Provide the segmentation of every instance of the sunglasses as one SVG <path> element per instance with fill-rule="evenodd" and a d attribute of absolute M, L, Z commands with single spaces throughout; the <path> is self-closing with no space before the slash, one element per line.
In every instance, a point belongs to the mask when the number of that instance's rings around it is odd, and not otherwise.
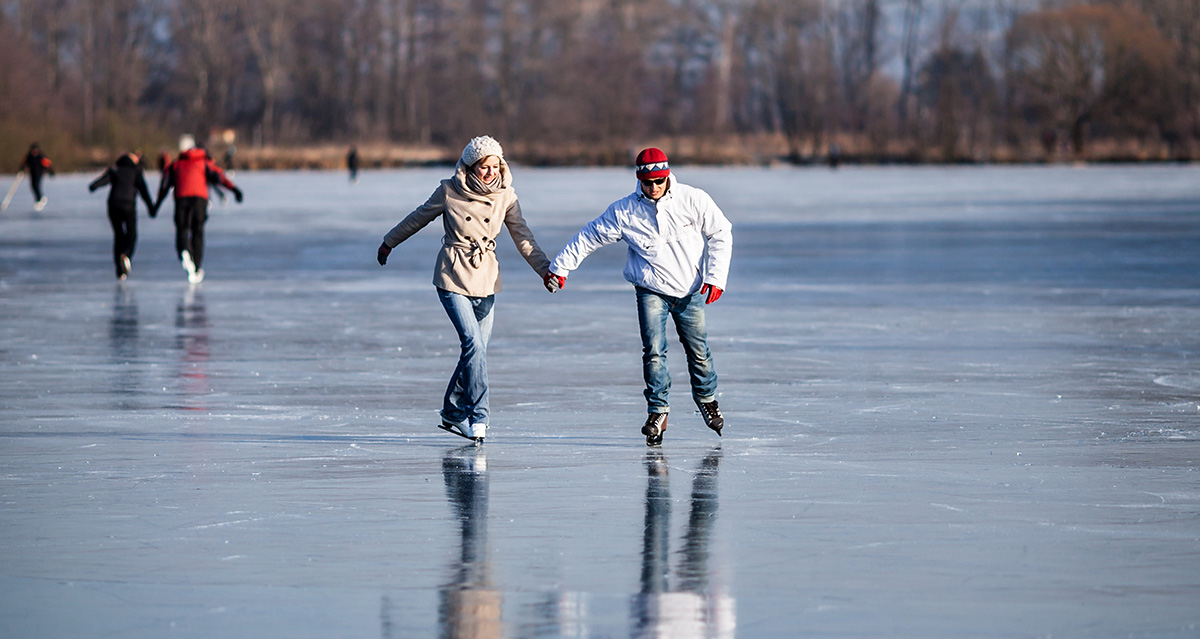
<path fill-rule="evenodd" d="M 648 179 L 644 179 L 640 180 L 641 184 L 647 186 L 655 186 L 663 184 L 667 178 L 663 177 L 662 178 Z"/>

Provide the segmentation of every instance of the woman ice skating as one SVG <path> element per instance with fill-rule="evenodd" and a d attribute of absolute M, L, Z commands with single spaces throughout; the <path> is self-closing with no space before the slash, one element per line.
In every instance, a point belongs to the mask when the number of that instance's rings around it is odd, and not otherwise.
<path fill-rule="evenodd" d="M 424 204 L 414 210 L 386 234 L 377 254 L 379 264 L 384 265 L 392 249 L 441 215 L 444 232 L 433 279 L 439 298 L 458 334 L 461 346 L 460 358 L 447 387 L 441 412 L 440 428 L 478 442 L 484 439 L 489 421 L 486 351 L 492 328 L 495 294 L 502 288 L 495 246 L 502 227 L 506 227 L 519 252 L 538 275 L 545 278 L 550 261 L 537 244 L 523 217 L 512 183 L 511 171 L 504 160 L 501 144 L 487 135 L 471 139 L 465 147 L 453 177 L 444 180 Z"/>
<path fill-rule="evenodd" d="M 113 254 L 117 279 L 124 281 L 129 273 L 137 239 L 136 222 L 136 202 L 139 194 L 145 203 L 150 217 L 154 217 L 157 211 L 151 199 L 138 153 L 134 152 L 123 155 L 98 178 L 89 185 L 89 191 L 93 192 L 104 185 L 111 185 L 107 202 L 109 219 L 114 233 Z"/>

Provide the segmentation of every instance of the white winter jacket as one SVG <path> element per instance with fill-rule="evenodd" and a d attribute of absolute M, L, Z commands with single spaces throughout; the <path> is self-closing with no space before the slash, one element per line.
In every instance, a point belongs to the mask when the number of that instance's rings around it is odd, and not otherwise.
<path fill-rule="evenodd" d="M 558 253 L 550 268 L 555 274 L 566 276 L 593 252 L 603 246 L 624 240 L 629 248 L 623 277 L 633 284 L 665 295 L 681 297 L 694 293 L 705 283 L 725 290 L 732 249 L 732 225 L 709 195 L 701 189 L 679 183 L 671 175 L 668 190 L 658 201 L 646 197 L 638 186 L 633 193 L 611 204 L 604 213 L 589 223 Z"/>

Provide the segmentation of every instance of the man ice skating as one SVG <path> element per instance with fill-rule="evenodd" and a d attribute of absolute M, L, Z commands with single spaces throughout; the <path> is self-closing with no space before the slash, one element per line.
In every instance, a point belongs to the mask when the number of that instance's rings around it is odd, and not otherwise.
<path fill-rule="evenodd" d="M 158 210 L 170 189 L 174 189 L 176 240 L 176 251 L 191 284 L 203 281 L 204 226 L 208 216 L 208 184 L 219 184 L 233 192 L 237 202 L 242 202 L 243 196 L 241 191 L 212 160 L 203 148 L 192 147 L 183 150 L 179 157 L 166 168 L 163 175 L 154 209 Z"/>
<path fill-rule="evenodd" d="M 669 411 L 668 396 L 671 384 L 667 358 L 666 319 L 672 317 L 686 355 L 693 397 L 707 426 L 719 435 L 725 423 L 716 398 L 717 377 L 707 342 L 704 306 L 719 300 L 725 288 L 732 247 L 731 224 L 709 195 L 702 190 L 677 182 L 671 173 L 666 154 L 658 148 L 646 148 L 636 157 L 636 176 L 640 183 L 633 193 L 611 204 L 604 213 L 586 225 L 557 255 L 543 281 L 552 294 L 565 285 L 568 274 L 596 249 L 623 239 L 629 248 L 623 277 L 635 286 L 643 354 L 643 373 L 649 415 L 641 430 L 650 446 L 661 444 Z"/>
<path fill-rule="evenodd" d="M 150 217 L 155 217 L 157 211 L 151 199 L 138 153 L 129 153 L 122 156 L 98 178 L 89 185 L 89 191 L 93 192 L 102 186 L 111 184 L 107 202 L 109 219 L 114 233 L 113 254 L 118 279 L 124 281 L 130 272 L 137 237 L 136 226 L 136 207 L 137 195 L 141 196 L 147 207 Z"/>
<path fill-rule="evenodd" d="M 43 210 L 47 203 L 47 199 L 42 192 L 41 184 L 44 174 L 55 175 L 51 160 L 42 154 L 38 144 L 33 143 L 22 162 L 22 169 L 28 173 L 31 188 L 35 204 L 35 210 L 39 211 Z"/>

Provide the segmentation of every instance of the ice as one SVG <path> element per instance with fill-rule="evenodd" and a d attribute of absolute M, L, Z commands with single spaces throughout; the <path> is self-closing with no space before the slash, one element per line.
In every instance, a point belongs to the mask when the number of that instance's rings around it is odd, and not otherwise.
<path fill-rule="evenodd" d="M 493 420 L 480 448 L 435 428 L 440 400 L 458 345 L 430 284 L 440 229 L 435 223 L 376 265 L 375 248 L 392 224 L 427 197 L 449 168 L 362 172 L 356 186 L 341 172 L 238 172 L 246 203 L 215 204 L 209 221 L 204 283 L 190 287 L 174 255 L 170 203 L 154 221 L 142 214 L 131 276 L 115 282 L 103 193 L 87 193 L 88 174 L 48 179 L 49 206 L 37 213 L 23 188 L 0 222 L 0 637 L 916 637 L 1198 637 L 1200 629 L 1200 168 L 1167 165 L 1078 167 L 676 168 L 679 179 L 709 191 L 734 223 L 734 260 L 727 294 L 707 310 L 727 426 L 719 439 L 690 407 L 681 350 L 673 347 L 674 411 L 661 450 L 644 446 L 639 344 L 631 287 L 621 279 L 622 246 L 596 252 L 552 297 L 504 237 L 498 242 L 504 279 L 489 357 Z M 553 254 L 586 222 L 635 185 L 629 170 L 516 168 L 516 188 L 540 246 Z"/>

